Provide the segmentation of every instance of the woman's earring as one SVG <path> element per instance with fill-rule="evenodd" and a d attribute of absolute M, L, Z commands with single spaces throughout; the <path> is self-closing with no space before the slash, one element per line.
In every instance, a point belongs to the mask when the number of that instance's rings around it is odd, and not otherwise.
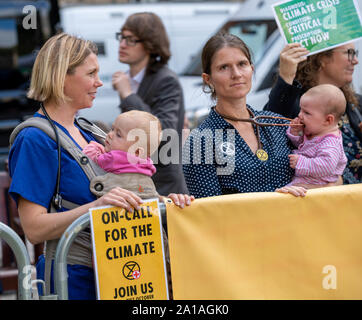
<path fill-rule="evenodd" d="M 211 84 L 209 85 L 211 92 L 211 93 L 215 93 L 215 89 Z"/>

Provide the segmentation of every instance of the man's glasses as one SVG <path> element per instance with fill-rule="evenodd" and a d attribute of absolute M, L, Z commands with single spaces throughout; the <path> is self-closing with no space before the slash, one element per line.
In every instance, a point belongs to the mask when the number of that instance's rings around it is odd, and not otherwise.
<path fill-rule="evenodd" d="M 134 46 L 138 43 L 143 41 L 142 40 L 138 40 L 135 38 L 131 36 L 124 36 L 121 32 L 117 32 L 116 35 L 116 40 L 120 41 L 125 40 L 128 47 L 129 46 Z"/>

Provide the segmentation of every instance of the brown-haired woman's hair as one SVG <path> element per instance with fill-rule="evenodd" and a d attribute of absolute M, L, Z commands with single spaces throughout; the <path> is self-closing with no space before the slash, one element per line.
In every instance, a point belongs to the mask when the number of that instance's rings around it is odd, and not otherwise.
<path fill-rule="evenodd" d="M 145 49 L 150 55 L 150 59 L 147 68 L 147 73 L 155 72 L 162 66 L 168 63 L 171 56 L 170 49 L 170 44 L 168 36 L 162 20 L 156 14 L 149 12 L 134 13 L 128 17 L 121 30 L 122 32 L 126 30 L 132 32 L 135 36 L 141 40 Z"/>
<path fill-rule="evenodd" d="M 27 96 L 32 99 L 42 102 L 46 102 L 52 100 L 57 104 L 69 101 L 69 97 L 65 96 L 64 91 L 64 83 L 67 74 L 72 74 L 77 66 L 81 65 L 90 53 L 98 54 L 97 46 L 93 42 L 86 40 L 65 33 L 61 33 L 50 38 L 43 46 L 40 50 L 36 58 L 32 71 L 30 87 Z"/>
<path fill-rule="evenodd" d="M 317 80 L 318 82 L 317 75 L 322 65 L 321 62 L 323 57 L 331 58 L 333 54 L 333 49 L 321 52 L 314 55 L 308 56 L 307 60 L 300 62 L 298 66 L 295 80 L 296 79 L 306 91 L 314 86 L 318 85 Z M 354 91 L 350 84 L 347 84 L 340 88 L 345 96 L 347 102 L 353 104 L 358 105 L 358 100 Z"/>
<path fill-rule="evenodd" d="M 217 52 L 221 49 L 225 47 L 236 48 L 241 50 L 249 61 L 250 65 L 253 65 L 250 50 L 246 44 L 238 37 L 232 34 L 224 32 L 219 32 L 210 38 L 206 43 L 203 48 L 201 57 L 202 63 L 202 69 L 205 74 L 211 75 L 211 67 L 213 58 Z M 206 94 L 211 92 L 211 96 L 214 100 L 216 98 L 216 94 L 205 82 L 203 85 L 203 90 Z"/>

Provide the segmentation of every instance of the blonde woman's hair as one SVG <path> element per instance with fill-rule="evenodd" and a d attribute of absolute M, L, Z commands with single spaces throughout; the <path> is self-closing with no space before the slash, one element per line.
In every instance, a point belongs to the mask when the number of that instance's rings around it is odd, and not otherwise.
<path fill-rule="evenodd" d="M 343 91 L 339 88 L 334 85 L 330 84 L 321 84 L 323 85 L 318 85 L 311 88 L 302 96 L 309 95 L 314 99 L 319 102 L 318 108 L 326 115 L 329 114 L 333 114 L 335 118 L 335 122 L 338 123 L 338 122 L 345 112 L 347 103 L 346 98 Z"/>
<path fill-rule="evenodd" d="M 74 36 L 65 33 L 61 33 L 52 37 L 43 45 L 38 54 L 33 67 L 30 86 L 27 97 L 42 102 L 46 102 L 53 99 L 56 104 L 67 102 L 71 99 L 64 94 L 64 84 L 66 75 L 74 73 L 75 68 L 83 63 L 84 61 L 91 53 L 98 54 L 97 46 L 93 42 Z"/>

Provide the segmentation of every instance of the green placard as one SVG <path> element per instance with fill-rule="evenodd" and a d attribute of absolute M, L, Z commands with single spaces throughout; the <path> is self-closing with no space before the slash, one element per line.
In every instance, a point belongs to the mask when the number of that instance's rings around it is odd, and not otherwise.
<path fill-rule="evenodd" d="M 360 10 L 355 0 L 293 0 L 276 3 L 272 6 L 276 21 L 283 36 L 288 43 L 299 42 L 312 53 L 316 53 L 322 51 L 350 42 L 362 37 L 362 27 Z"/>

